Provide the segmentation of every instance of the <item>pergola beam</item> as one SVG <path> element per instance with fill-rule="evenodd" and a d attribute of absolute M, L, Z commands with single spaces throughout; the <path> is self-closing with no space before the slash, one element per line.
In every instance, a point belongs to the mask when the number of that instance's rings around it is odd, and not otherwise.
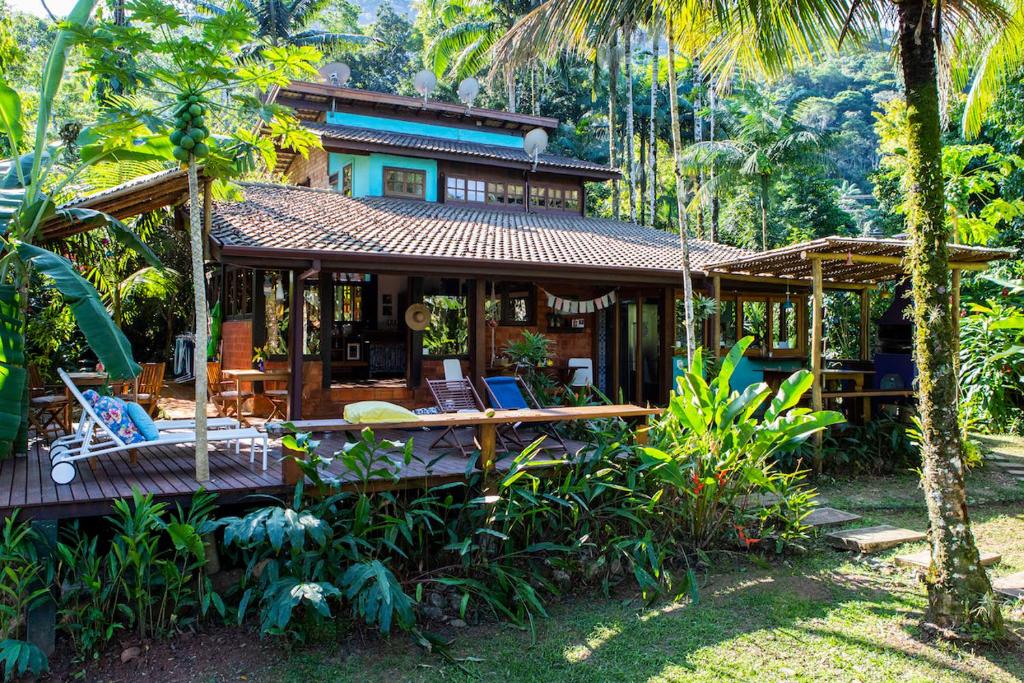
<path fill-rule="evenodd" d="M 888 265 L 903 265 L 903 257 L 893 256 L 822 252 L 801 252 L 801 258 L 813 261 L 843 261 L 849 263 L 881 264 Z M 983 262 L 949 262 L 950 269 L 979 271 L 987 269 L 989 264 Z"/>

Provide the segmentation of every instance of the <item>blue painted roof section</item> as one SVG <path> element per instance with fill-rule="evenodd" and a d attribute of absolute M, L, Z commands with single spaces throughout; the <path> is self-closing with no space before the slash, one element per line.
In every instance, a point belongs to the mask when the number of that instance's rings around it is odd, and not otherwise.
<path fill-rule="evenodd" d="M 508 147 L 521 148 L 523 138 L 519 135 L 454 126 L 448 126 L 394 118 L 378 117 L 348 112 L 327 112 L 327 122 L 331 124 L 349 126 L 378 131 L 425 136 L 450 140 Z"/>

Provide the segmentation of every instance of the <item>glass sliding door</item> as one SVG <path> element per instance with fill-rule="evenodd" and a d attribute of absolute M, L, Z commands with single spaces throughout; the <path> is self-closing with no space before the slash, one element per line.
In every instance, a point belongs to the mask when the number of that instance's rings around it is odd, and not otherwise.
<path fill-rule="evenodd" d="M 650 296 L 624 296 L 618 301 L 619 310 L 618 349 L 619 387 L 626 402 L 643 404 L 660 402 L 668 389 L 661 386 L 663 355 L 661 333 L 661 298 Z"/>

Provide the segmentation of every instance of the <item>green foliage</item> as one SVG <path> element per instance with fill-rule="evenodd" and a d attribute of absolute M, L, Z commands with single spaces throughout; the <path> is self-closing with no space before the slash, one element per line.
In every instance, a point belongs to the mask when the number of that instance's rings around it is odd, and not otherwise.
<path fill-rule="evenodd" d="M 509 362 L 517 375 L 521 376 L 539 401 L 546 402 L 555 386 L 555 382 L 547 371 L 551 363 L 551 351 L 552 339 L 540 333 L 524 329 L 520 336 L 508 342 L 502 350 L 502 357 Z"/>
<path fill-rule="evenodd" d="M 66 630 L 80 658 L 96 658 L 107 644 L 122 630 L 134 630 L 139 639 L 169 635 L 212 613 L 226 617 L 226 607 L 203 571 L 207 561 L 204 536 L 212 533 L 221 525 L 213 520 L 214 495 L 201 491 L 195 494 L 187 510 L 168 511 L 166 504 L 154 502 L 151 495 L 144 495 L 135 490 L 131 502 L 116 500 L 114 514 L 106 519 L 114 534 L 106 548 L 99 537 L 85 534 L 75 526 L 68 530 L 57 547 L 59 580 L 65 587 L 60 599 L 61 627 Z"/>
<path fill-rule="evenodd" d="M 651 430 L 651 446 L 642 449 L 642 459 L 653 475 L 666 487 L 665 504 L 674 504 L 683 535 L 697 548 L 705 548 L 720 540 L 723 533 L 735 531 L 740 544 L 749 545 L 772 533 L 780 545 L 802 534 L 801 520 L 810 512 L 811 494 L 803 484 L 805 472 L 784 473 L 776 467 L 777 456 L 795 450 L 812 435 L 844 420 L 838 413 L 829 411 L 815 412 L 795 407 L 812 383 L 811 374 L 802 369 L 783 382 L 777 394 L 771 399 L 759 420 L 755 415 L 770 397 L 770 388 L 764 383 L 751 385 L 742 392 L 732 391 L 728 384 L 738 362 L 754 339 L 748 336 L 737 342 L 726 357 L 714 381 L 704 380 L 702 359 L 698 355 L 693 364 L 696 371 L 687 372 L 679 381 L 679 392 L 673 394 L 666 412 Z M 748 502 L 750 497 L 767 493 L 777 498 L 765 507 Z"/>
<path fill-rule="evenodd" d="M 823 468 L 832 474 L 856 474 L 887 475 L 917 469 L 920 465 L 920 449 L 911 437 L 911 430 L 904 424 L 886 416 L 880 415 L 864 425 L 844 425 L 827 433 L 823 442 L 821 455 Z M 782 462 L 791 467 L 794 463 L 793 458 Z"/>
<path fill-rule="evenodd" d="M 439 295 L 429 295 L 424 297 L 424 304 L 430 309 L 430 320 L 423 334 L 423 346 L 426 353 L 433 356 L 459 356 L 468 354 L 469 346 L 469 323 L 467 298 L 463 296 Z"/>
<path fill-rule="evenodd" d="M 1021 389 L 1024 371 L 1024 288 L 1020 281 L 994 283 L 1004 285 L 1000 296 L 970 304 L 961 319 L 960 375 L 962 391 L 961 400 L 965 416 L 979 429 L 992 433 L 1010 431 L 1018 434 L 1024 424 L 1024 396 Z"/>
<path fill-rule="evenodd" d="M 46 655 L 35 645 L 28 642 L 9 639 L 0 640 L 0 662 L 3 666 L 3 681 L 10 681 L 18 680 L 25 676 L 37 678 L 48 671 L 49 665 Z"/>

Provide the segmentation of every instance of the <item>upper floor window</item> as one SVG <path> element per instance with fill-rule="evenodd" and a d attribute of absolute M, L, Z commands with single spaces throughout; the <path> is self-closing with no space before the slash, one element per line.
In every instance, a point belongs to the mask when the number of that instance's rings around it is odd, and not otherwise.
<path fill-rule="evenodd" d="M 454 176 L 448 176 L 446 179 L 446 201 L 478 203 L 484 203 L 485 197 L 485 182 L 481 180 L 467 179 L 469 178 Z"/>
<path fill-rule="evenodd" d="M 384 168 L 384 195 L 388 196 L 421 199 L 425 199 L 426 171 L 395 168 Z"/>
<path fill-rule="evenodd" d="M 578 212 L 580 207 L 579 190 L 577 189 L 540 185 L 532 185 L 530 189 L 530 206 L 535 209 L 574 212 Z"/>
<path fill-rule="evenodd" d="M 521 183 L 507 182 L 494 182 L 488 181 L 487 186 L 486 204 L 522 207 L 524 202 L 524 187 Z"/>

